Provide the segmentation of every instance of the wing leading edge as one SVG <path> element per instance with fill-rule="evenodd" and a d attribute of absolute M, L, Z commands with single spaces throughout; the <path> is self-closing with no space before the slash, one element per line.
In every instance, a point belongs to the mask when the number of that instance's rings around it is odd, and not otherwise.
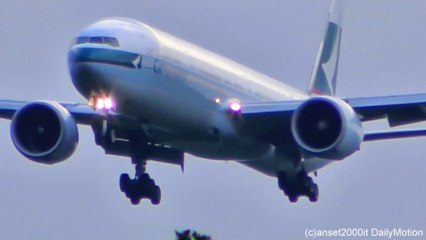
<path fill-rule="evenodd" d="M 426 94 L 414 94 L 412 95 L 386 96 L 382 97 L 346 98 L 342 99 L 351 106 L 363 122 L 380 119 L 387 119 L 391 127 L 399 126 L 407 124 L 421 122 L 426 120 Z M 292 115 L 304 101 L 302 100 L 295 101 L 288 101 L 264 103 L 255 103 L 247 104 L 242 106 L 242 115 L 246 126 L 245 130 L 256 136 L 266 136 L 273 135 L 282 131 L 284 126 L 290 126 Z M 364 141 L 422 136 L 426 135 L 424 130 L 408 130 L 389 131 L 366 133 Z"/>
<path fill-rule="evenodd" d="M 86 125 L 90 125 L 94 121 L 103 119 L 106 117 L 102 113 L 94 111 L 91 107 L 86 104 L 74 103 L 61 103 L 61 105 L 67 109 L 75 119 L 77 123 Z M 12 119 L 15 113 L 29 102 L 19 101 L 0 100 L 0 118 L 8 119 Z"/>

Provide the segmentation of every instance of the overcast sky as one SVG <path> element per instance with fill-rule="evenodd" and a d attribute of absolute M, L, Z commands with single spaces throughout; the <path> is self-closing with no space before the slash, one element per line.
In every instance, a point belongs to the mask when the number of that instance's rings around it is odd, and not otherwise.
<path fill-rule="evenodd" d="M 15 150 L 9 136 L 9 121 L 0 120 L 0 239 L 174 239 L 174 230 L 190 228 L 211 236 L 215 239 L 303 239 L 305 228 L 334 229 L 345 227 L 408 227 L 426 230 L 425 151 L 426 142 L 425 138 L 367 143 L 362 145 L 362 150 L 350 157 L 321 170 L 316 180 L 320 187 L 320 201 L 313 205 L 304 198 L 292 205 L 278 188 L 276 180 L 238 164 L 210 161 L 188 156 L 184 175 L 178 167 L 151 162 L 147 169 L 162 189 L 162 204 L 153 207 L 147 200 L 139 206 L 132 206 L 119 189 L 118 180 L 121 173 L 134 171 L 129 159 L 106 155 L 95 145 L 91 128 L 80 127 L 80 144 L 74 155 L 66 162 L 53 166 L 44 166 L 27 161 Z M 21 100 L 52 99 L 64 102 L 85 102 L 71 84 L 65 59 L 71 39 L 83 28 L 102 17 L 119 16 L 134 18 L 237 61 L 300 89 L 305 89 L 323 32 L 330 0 L 259 1 L 249 0 L 215 1 L 183 0 L 179 1 L 116 1 L 15 0 L 3 2 L 0 11 L 0 98 Z M 369 96 L 403 94 L 426 92 L 425 70 L 426 66 L 426 30 L 425 26 L 426 0 L 364 0 L 350 2 L 345 6 L 340 69 L 337 91 L 340 96 Z"/>

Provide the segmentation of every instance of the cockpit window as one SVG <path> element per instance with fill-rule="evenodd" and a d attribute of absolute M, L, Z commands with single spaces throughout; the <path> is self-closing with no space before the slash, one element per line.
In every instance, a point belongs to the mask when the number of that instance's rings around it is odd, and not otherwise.
<path fill-rule="evenodd" d="M 91 37 L 90 39 L 90 43 L 101 44 L 103 43 L 103 38 L 101 37 Z"/>
<path fill-rule="evenodd" d="M 78 37 L 75 42 L 75 44 L 78 44 L 76 45 L 81 44 L 87 43 L 91 40 L 90 39 L 89 37 Z"/>
<path fill-rule="evenodd" d="M 104 43 L 114 47 L 118 47 L 119 45 L 118 40 L 116 38 L 110 37 L 103 37 L 103 39 Z"/>
<path fill-rule="evenodd" d="M 75 45 L 85 44 L 90 43 L 99 44 L 103 44 L 108 45 L 114 47 L 118 47 L 119 45 L 119 43 L 117 39 L 113 37 L 97 36 L 88 37 L 84 36 L 80 36 L 82 37 L 77 37 L 75 40 Z"/>

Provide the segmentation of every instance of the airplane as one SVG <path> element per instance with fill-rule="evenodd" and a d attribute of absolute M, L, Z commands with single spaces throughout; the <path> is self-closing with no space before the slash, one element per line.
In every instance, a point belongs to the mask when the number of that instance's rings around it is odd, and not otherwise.
<path fill-rule="evenodd" d="M 338 2 L 334 1 L 331 6 L 324 36 L 321 42 L 310 80 L 306 91 L 297 90 L 283 83 L 202 48 L 163 32 L 136 20 L 124 18 L 107 18 L 99 20 L 83 30 L 73 41 L 68 53 L 68 64 L 71 80 L 77 91 L 87 99 L 87 103 L 61 103 L 54 101 L 39 100 L 26 102 L 22 101 L 0 100 L 0 118 L 11 120 L 10 135 L 15 148 L 29 160 L 43 164 L 56 164 L 64 161 L 72 155 L 78 144 L 78 124 L 91 126 L 95 137 L 95 143 L 104 149 L 106 154 L 129 157 L 135 166 L 135 173 L 132 178 L 126 173 L 121 174 L 119 182 L 120 189 L 135 206 L 143 199 L 149 199 L 154 206 L 161 202 L 161 189 L 146 171 L 147 161 L 156 161 L 178 165 L 184 170 L 185 154 L 220 161 L 234 161 L 277 179 L 279 187 L 291 202 L 297 202 L 300 197 L 306 197 L 312 202 L 318 201 L 319 189 L 312 177 L 317 171 L 331 163 L 345 159 L 360 149 L 362 142 L 400 138 L 426 136 L 426 129 L 388 130 L 365 133 L 362 123 L 379 119 L 386 119 L 391 127 L 426 121 L 426 94 L 354 98 L 343 98 L 336 96 L 337 75 L 342 32 L 342 27 Z"/>

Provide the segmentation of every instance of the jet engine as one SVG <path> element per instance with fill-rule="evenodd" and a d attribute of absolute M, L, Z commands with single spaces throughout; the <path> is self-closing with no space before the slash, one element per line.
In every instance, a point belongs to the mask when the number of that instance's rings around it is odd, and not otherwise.
<path fill-rule="evenodd" d="M 359 149 L 364 135 L 360 120 L 354 110 L 343 100 L 331 97 L 319 96 L 310 98 L 300 105 L 293 115 L 291 125 L 291 130 L 294 138 L 299 145 L 309 156 L 336 160 L 340 160 L 350 155 Z"/>
<path fill-rule="evenodd" d="M 13 143 L 18 151 L 27 158 L 38 163 L 53 164 L 66 160 L 74 152 L 78 142 L 78 131 L 76 123 L 72 116 L 63 106 L 56 102 L 46 101 L 36 101 L 27 104 L 15 113 L 11 123 L 11 136 Z"/>

